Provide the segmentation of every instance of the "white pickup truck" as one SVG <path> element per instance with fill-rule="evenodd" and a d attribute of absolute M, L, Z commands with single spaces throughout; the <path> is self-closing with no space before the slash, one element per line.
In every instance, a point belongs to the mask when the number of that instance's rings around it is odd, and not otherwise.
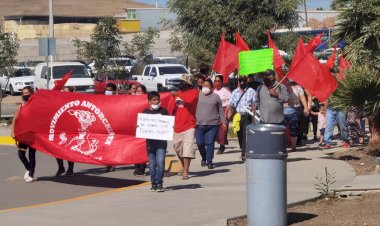
<path fill-rule="evenodd" d="M 147 87 L 147 91 L 160 91 L 158 92 L 168 91 L 173 89 L 178 88 L 179 82 L 180 77 L 184 74 L 188 74 L 190 73 L 183 65 L 179 64 L 150 64 L 145 66 L 144 70 L 142 75 L 134 75 L 133 77 L 140 83 Z"/>

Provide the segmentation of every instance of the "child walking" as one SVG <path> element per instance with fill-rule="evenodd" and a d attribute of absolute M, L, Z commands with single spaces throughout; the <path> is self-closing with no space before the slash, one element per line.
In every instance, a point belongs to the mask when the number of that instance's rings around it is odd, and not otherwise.
<path fill-rule="evenodd" d="M 167 141 L 161 140 L 146 139 L 146 143 L 148 155 L 149 163 L 149 172 L 151 180 L 152 187 L 149 191 L 164 192 L 163 184 L 163 180 L 165 167 L 165 160 L 167 145 Z M 142 113 L 149 114 L 154 114 L 169 115 L 168 111 L 160 106 L 160 97 L 159 92 L 153 91 L 148 93 L 148 101 L 150 104 L 149 108 L 145 109 Z"/>

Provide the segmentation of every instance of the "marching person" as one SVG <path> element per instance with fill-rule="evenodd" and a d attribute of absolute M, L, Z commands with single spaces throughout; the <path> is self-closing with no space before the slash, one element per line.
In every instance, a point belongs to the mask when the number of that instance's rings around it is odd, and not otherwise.
<path fill-rule="evenodd" d="M 307 106 L 306 97 L 305 98 L 305 93 L 302 87 L 292 80 L 288 79 L 288 82 L 287 89 L 289 97 L 288 102 L 284 107 L 284 112 L 286 124 L 288 125 L 290 129 L 291 145 L 292 151 L 296 151 L 297 140 L 299 132 L 298 124 L 301 112 L 301 105 L 306 106 Z M 308 115 L 309 113 L 308 109 L 307 108 L 303 108 L 303 114 Z"/>
<path fill-rule="evenodd" d="M 206 79 L 203 84 L 202 90 L 199 95 L 196 112 L 196 120 L 197 118 L 195 134 L 196 132 L 196 142 L 202 158 L 201 162 L 201 166 L 205 166 L 207 164 L 209 170 L 214 168 L 213 162 L 215 143 L 216 138 L 219 129 L 219 125 L 226 130 L 227 126 L 227 122 L 224 115 L 221 98 L 216 94 L 212 92 L 213 86 L 212 80 Z"/>
<path fill-rule="evenodd" d="M 258 108 L 260 113 L 260 119 L 261 123 L 270 124 L 279 124 L 283 125 L 285 121 L 284 114 L 284 108 L 283 106 L 289 99 L 286 86 L 278 82 L 276 79 L 274 70 L 267 70 L 264 75 L 263 83 L 257 89 L 256 104 L 256 108 Z"/>
<path fill-rule="evenodd" d="M 228 133 L 228 120 L 231 113 L 230 103 L 231 93 L 226 87 L 223 87 L 223 76 L 219 75 L 217 75 L 214 80 L 214 90 L 213 92 L 219 96 L 221 98 L 223 110 L 227 125 L 226 127 L 222 126 L 219 127 L 218 135 L 217 136 L 217 140 L 220 145 L 220 147 L 217 153 L 215 154 L 223 154 L 225 150 L 225 145 L 229 144 L 228 143 L 227 135 Z"/>
<path fill-rule="evenodd" d="M 182 175 L 183 180 L 189 179 L 189 169 L 191 160 L 195 158 L 195 149 L 194 144 L 195 136 L 196 118 L 195 118 L 198 99 L 199 91 L 193 87 L 193 79 L 191 74 L 184 74 L 180 79 L 179 87 L 180 91 L 172 93 L 176 96 L 175 121 L 173 143 L 174 149 L 181 163 L 183 168 Z"/>
<path fill-rule="evenodd" d="M 152 187 L 151 187 L 150 191 L 164 192 L 163 184 L 163 180 L 165 168 L 165 160 L 167 145 L 167 141 L 150 139 L 146 139 L 146 145 L 148 154 L 149 164 L 148 163 Z M 148 101 L 150 105 L 149 108 L 145 109 L 142 113 L 149 114 L 154 114 L 169 115 L 168 111 L 160 106 L 160 97 L 159 92 L 153 91 L 148 94 Z"/>
<path fill-rule="evenodd" d="M 135 164 L 134 176 L 140 177 L 145 176 L 146 165 L 145 163 L 143 164 Z M 147 94 L 147 90 L 145 86 L 143 85 L 138 85 L 136 88 L 136 94 L 134 95 L 140 95 Z"/>
<path fill-rule="evenodd" d="M 33 148 L 16 140 L 16 145 L 18 149 L 18 155 L 26 170 L 24 177 L 25 182 L 28 183 L 34 182 L 36 180 L 34 177 L 36 162 L 35 156 L 36 152 L 37 151 Z M 12 122 L 11 135 L 12 138 L 15 139 L 15 124 L 18 119 L 20 112 L 21 109 L 33 94 L 33 89 L 29 86 L 25 86 L 22 90 L 22 97 L 23 103 L 19 105 L 15 113 L 15 115 Z M 29 149 L 29 155 L 28 153 L 29 160 L 26 156 L 26 153 Z"/>
<path fill-rule="evenodd" d="M 131 95 L 136 95 L 137 85 L 138 84 L 133 84 L 130 86 L 129 93 Z"/>
<path fill-rule="evenodd" d="M 64 160 L 57 158 L 56 159 L 58 166 L 58 171 L 56 172 L 56 176 L 61 176 L 64 172 L 65 174 L 65 176 L 72 176 L 74 174 L 73 170 L 74 166 L 74 162 L 72 162 L 68 161 L 68 169 L 66 172 L 63 161 Z M 65 86 L 62 91 L 65 92 L 74 92 L 74 88 L 70 86 Z"/>
<path fill-rule="evenodd" d="M 238 86 L 232 93 L 231 98 L 231 104 L 230 102 L 231 107 L 235 108 L 237 113 L 239 113 L 240 117 L 239 127 L 241 128 L 237 131 L 238 139 L 241 150 L 241 159 L 245 162 L 246 141 L 247 140 L 243 138 L 246 136 L 246 126 L 252 123 L 252 116 L 246 111 L 251 110 L 253 111 L 255 107 L 254 102 L 255 104 L 255 100 L 256 92 L 251 88 L 247 87 L 247 77 L 239 77 L 239 81 Z"/>
<path fill-rule="evenodd" d="M 106 86 L 105 95 L 116 95 L 116 92 L 117 88 L 115 84 L 113 83 L 107 83 Z M 114 166 L 107 166 L 106 169 L 107 172 L 112 172 L 116 170 L 116 167 Z"/>

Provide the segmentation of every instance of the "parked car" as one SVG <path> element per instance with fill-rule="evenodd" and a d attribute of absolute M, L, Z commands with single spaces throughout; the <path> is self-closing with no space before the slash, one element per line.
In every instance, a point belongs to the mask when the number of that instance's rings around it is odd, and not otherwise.
<path fill-rule="evenodd" d="M 43 61 L 21 61 L 23 62 L 19 62 L 14 68 L 19 69 L 27 68 L 32 70 L 33 71 L 34 71 L 37 64 L 45 62 Z"/>
<path fill-rule="evenodd" d="M 142 84 L 145 85 L 148 91 L 157 91 L 161 92 L 163 91 L 167 91 L 178 88 L 179 82 L 179 78 L 184 74 L 188 74 L 190 73 L 183 65 L 179 64 L 150 64 L 145 66 L 144 70 L 142 75 L 137 75 L 133 76 Z"/>
<path fill-rule="evenodd" d="M 156 57 L 154 58 L 153 59 L 153 63 L 156 64 L 179 64 L 179 59 L 175 57 Z"/>
<path fill-rule="evenodd" d="M 11 75 L 7 75 L 3 74 L 0 77 L 0 82 L 1 90 L 7 92 L 5 91 L 9 91 L 12 96 L 21 93 L 22 89 L 26 86 L 31 86 L 33 89 L 34 77 L 33 72 L 31 69 L 27 68 L 23 68 L 19 69 L 15 69 L 12 73 Z"/>
<path fill-rule="evenodd" d="M 77 62 L 83 64 L 86 68 L 90 76 L 92 77 L 94 76 L 93 73 L 92 69 L 85 61 L 81 60 L 68 60 L 64 62 Z"/>
<path fill-rule="evenodd" d="M 131 85 L 133 84 L 140 85 L 140 83 L 133 79 L 129 74 L 124 71 L 106 71 L 104 72 L 100 72 L 95 75 L 94 83 L 95 91 L 96 94 L 104 94 L 105 89 L 107 83 L 115 83 L 119 90 L 125 91 L 129 90 Z"/>
<path fill-rule="evenodd" d="M 72 74 L 69 80 L 67 81 L 66 86 L 71 86 L 75 88 L 76 92 L 94 93 L 94 81 L 90 76 L 86 68 L 82 63 L 74 62 L 56 62 L 52 63 L 49 63 L 49 68 L 45 63 L 37 65 L 34 73 L 35 77 L 34 85 L 35 89 L 52 89 L 54 86 L 54 81 L 62 79 L 67 73 L 73 70 Z M 49 81 L 49 87 L 47 85 Z"/>
<path fill-rule="evenodd" d="M 134 63 L 134 62 L 132 59 L 124 57 L 114 57 L 116 58 L 111 58 L 107 61 L 106 66 L 109 69 L 123 69 L 129 72 L 130 72 Z"/>

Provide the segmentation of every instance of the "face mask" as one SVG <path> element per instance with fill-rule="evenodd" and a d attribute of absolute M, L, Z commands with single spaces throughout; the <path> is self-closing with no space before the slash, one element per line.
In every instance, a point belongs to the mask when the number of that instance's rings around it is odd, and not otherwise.
<path fill-rule="evenodd" d="M 206 95 L 210 94 L 211 90 L 209 89 L 211 88 L 205 87 L 202 88 L 202 92 L 205 96 Z"/>
<path fill-rule="evenodd" d="M 31 95 L 24 95 L 26 96 L 22 96 L 22 99 L 26 102 L 29 100 L 30 96 Z"/>
<path fill-rule="evenodd" d="M 113 95 L 113 91 L 106 90 L 105 93 L 105 95 Z"/>
<path fill-rule="evenodd" d="M 154 104 L 152 104 L 150 105 L 153 110 L 158 110 L 160 107 L 160 103 L 156 105 Z"/>
<path fill-rule="evenodd" d="M 244 83 L 240 83 L 240 87 L 242 90 L 246 89 L 247 85 Z"/>

